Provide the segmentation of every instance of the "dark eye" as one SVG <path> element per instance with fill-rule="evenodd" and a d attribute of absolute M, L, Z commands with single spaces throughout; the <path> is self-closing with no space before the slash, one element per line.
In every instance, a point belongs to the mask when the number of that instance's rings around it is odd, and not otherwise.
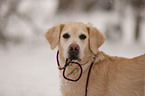
<path fill-rule="evenodd" d="M 86 36 L 83 34 L 78 37 L 83 40 L 86 39 Z"/>
<path fill-rule="evenodd" d="M 71 36 L 70 35 L 66 33 L 66 34 L 63 35 L 63 38 L 67 39 Z"/>

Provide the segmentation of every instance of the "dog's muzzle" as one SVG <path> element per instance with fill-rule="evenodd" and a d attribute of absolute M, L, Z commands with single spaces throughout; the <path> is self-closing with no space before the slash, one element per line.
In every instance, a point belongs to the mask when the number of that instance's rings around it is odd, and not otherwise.
<path fill-rule="evenodd" d="M 80 49 L 78 45 L 76 44 L 71 44 L 69 47 L 68 56 L 69 54 L 69 59 L 74 60 L 79 60 L 79 54 L 80 50 L 79 52 Z"/>

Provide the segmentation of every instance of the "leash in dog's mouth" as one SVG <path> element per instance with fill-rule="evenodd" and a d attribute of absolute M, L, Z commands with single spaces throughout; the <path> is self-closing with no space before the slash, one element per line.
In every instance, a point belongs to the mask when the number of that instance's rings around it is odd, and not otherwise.
<path fill-rule="evenodd" d="M 57 62 L 59 70 L 63 70 L 63 76 L 66 80 L 75 82 L 79 80 L 81 78 L 83 70 L 81 65 L 77 62 L 75 62 L 73 61 L 73 57 L 69 60 L 68 58 L 66 59 L 65 64 L 62 68 L 60 65 L 59 60 L 58 56 L 59 58 L 59 51 L 57 51 L 57 55 L 56 59 L 57 57 Z M 76 64 L 80 69 L 80 76 L 79 74 L 78 78 L 74 79 L 69 79 L 71 78 L 66 77 L 65 73 L 66 69 L 70 64 Z"/>
<path fill-rule="evenodd" d="M 83 70 L 81 65 L 77 62 L 73 62 L 73 56 L 70 60 L 66 59 L 66 61 L 64 67 L 61 67 L 59 61 L 58 54 L 59 56 L 59 51 L 57 51 L 57 62 L 59 70 L 63 70 L 63 76 L 66 80 L 75 82 L 79 80 L 81 78 Z M 65 75 L 65 71 L 66 69 L 70 64 L 74 64 L 78 65 L 81 71 L 80 70 L 80 74 L 78 78 L 76 79 L 71 79 L 66 77 Z M 89 79 L 91 71 L 92 68 L 94 63 L 97 56 L 97 54 L 94 54 L 93 60 L 91 64 L 90 65 L 88 72 L 86 83 L 85 92 L 85 96 L 87 96 L 88 90 Z M 98 63 L 99 63 L 99 62 L 98 61 Z"/>

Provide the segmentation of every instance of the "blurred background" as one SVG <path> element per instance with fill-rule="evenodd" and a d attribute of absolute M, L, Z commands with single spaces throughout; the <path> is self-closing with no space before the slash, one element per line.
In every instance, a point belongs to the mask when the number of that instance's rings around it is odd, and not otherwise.
<path fill-rule="evenodd" d="M 0 96 L 62 96 L 59 90 L 60 86 L 59 73 L 57 69 L 55 57 L 56 52 L 57 48 L 53 51 L 50 50 L 50 46 L 44 37 L 44 33 L 51 27 L 60 23 L 72 21 L 87 23 L 90 22 L 104 34 L 107 39 L 104 45 L 100 49 L 110 55 L 117 56 L 121 56 L 131 58 L 145 53 L 145 0 L 0 0 Z"/>

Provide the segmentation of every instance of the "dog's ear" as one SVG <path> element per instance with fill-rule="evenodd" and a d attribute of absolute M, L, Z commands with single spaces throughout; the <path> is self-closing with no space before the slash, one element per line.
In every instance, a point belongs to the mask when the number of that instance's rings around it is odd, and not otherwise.
<path fill-rule="evenodd" d="M 64 24 L 60 24 L 60 25 L 55 26 L 49 29 L 48 30 L 45 34 L 45 38 L 47 39 L 51 46 L 52 51 L 57 45 L 58 45 L 60 37 L 60 32 L 61 34 L 62 29 L 64 26 Z"/>
<path fill-rule="evenodd" d="M 89 39 L 90 43 L 90 47 L 91 51 L 95 54 L 97 54 L 98 50 L 99 47 L 104 43 L 105 39 L 104 35 L 100 32 L 94 27 L 91 26 L 86 28 L 88 29 L 90 38 Z"/>

